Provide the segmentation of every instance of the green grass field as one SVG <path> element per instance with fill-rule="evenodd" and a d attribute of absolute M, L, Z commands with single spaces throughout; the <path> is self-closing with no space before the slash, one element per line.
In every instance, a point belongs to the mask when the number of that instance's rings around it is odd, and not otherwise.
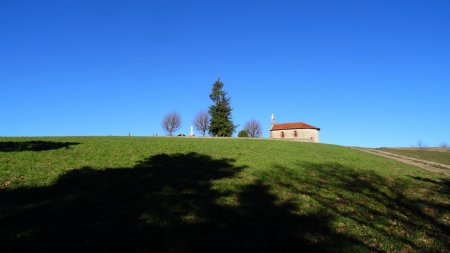
<path fill-rule="evenodd" d="M 412 150 L 402 149 L 381 148 L 380 150 L 388 152 L 395 154 L 407 156 L 420 159 L 427 160 L 431 161 L 445 164 L 450 165 L 450 152 L 429 151 L 427 150 L 416 150 L 410 149 Z"/>
<path fill-rule="evenodd" d="M 450 248 L 450 178 L 428 172 L 391 160 L 339 146 L 281 141 L 241 139 L 213 139 L 122 137 L 60 137 L 56 138 L 0 138 L 0 252 L 84 252 L 88 251 L 137 252 L 256 252 L 379 252 L 448 252 Z"/>

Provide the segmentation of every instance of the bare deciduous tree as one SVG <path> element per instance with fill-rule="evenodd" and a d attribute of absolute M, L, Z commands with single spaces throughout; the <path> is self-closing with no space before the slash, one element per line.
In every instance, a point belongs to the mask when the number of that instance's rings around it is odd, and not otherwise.
<path fill-rule="evenodd" d="M 427 146 L 422 140 L 418 140 L 417 145 L 417 146 L 419 149 L 423 149 L 427 148 Z"/>
<path fill-rule="evenodd" d="M 245 123 L 244 130 L 246 130 L 249 136 L 250 137 L 254 138 L 256 137 L 260 137 L 261 135 L 261 126 L 259 122 L 257 120 L 253 119 Z"/>
<path fill-rule="evenodd" d="M 207 130 L 208 130 L 210 118 L 209 113 L 203 111 L 201 112 L 200 112 L 196 115 L 194 120 L 193 123 L 196 129 L 197 130 L 201 132 L 204 137 Z"/>
<path fill-rule="evenodd" d="M 441 148 L 447 148 L 450 146 L 445 142 L 442 143 L 438 146 Z"/>
<path fill-rule="evenodd" d="M 181 119 L 180 115 L 176 112 L 170 112 L 172 113 L 168 113 L 164 118 L 162 122 L 162 125 L 164 129 L 168 134 L 170 136 L 172 136 L 174 131 L 176 131 L 180 128 L 181 124 Z"/>

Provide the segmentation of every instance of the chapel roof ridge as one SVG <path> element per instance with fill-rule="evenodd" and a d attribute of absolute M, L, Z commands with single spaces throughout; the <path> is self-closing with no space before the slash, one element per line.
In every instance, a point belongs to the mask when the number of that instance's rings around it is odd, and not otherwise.
<path fill-rule="evenodd" d="M 292 122 L 290 123 L 280 123 L 274 124 L 271 130 L 271 131 L 276 130 L 280 130 L 297 129 L 315 129 L 320 131 L 320 128 L 313 126 L 303 122 Z"/>

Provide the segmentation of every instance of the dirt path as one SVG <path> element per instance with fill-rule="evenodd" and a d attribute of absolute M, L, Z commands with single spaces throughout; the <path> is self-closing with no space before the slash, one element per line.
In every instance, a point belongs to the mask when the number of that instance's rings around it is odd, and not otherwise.
<path fill-rule="evenodd" d="M 450 176 L 450 165 L 419 159 L 406 156 L 395 154 L 374 149 L 365 148 L 357 147 L 350 147 L 352 148 L 361 151 L 377 155 L 395 160 L 402 162 L 406 164 L 418 167 L 423 169 L 429 171 L 440 173 L 442 173 L 448 176 Z"/>

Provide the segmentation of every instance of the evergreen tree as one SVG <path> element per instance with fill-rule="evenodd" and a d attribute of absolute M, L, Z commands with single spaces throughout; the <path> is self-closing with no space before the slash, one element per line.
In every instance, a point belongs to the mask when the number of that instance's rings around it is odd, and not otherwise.
<path fill-rule="evenodd" d="M 231 119 L 231 113 L 232 109 L 230 105 L 230 98 L 226 97 L 227 93 L 223 89 L 224 84 L 218 79 L 213 85 L 212 91 L 210 97 L 214 104 L 209 107 L 209 112 L 211 117 L 210 120 L 209 133 L 214 136 L 231 137 L 236 127 L 233 123 Z"/>

